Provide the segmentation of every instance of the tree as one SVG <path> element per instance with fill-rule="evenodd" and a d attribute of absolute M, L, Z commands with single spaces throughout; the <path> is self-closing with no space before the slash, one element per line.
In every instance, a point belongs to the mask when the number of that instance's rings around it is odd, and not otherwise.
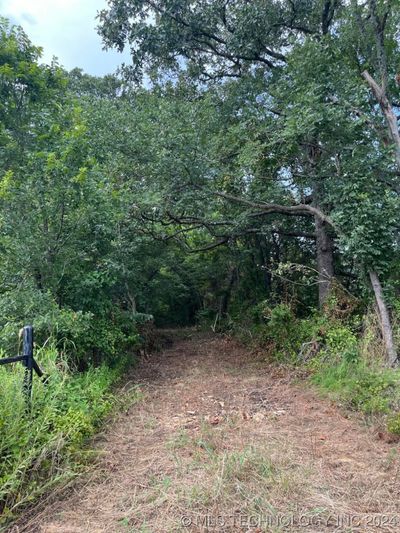
<path fill-rule="evenodd" d="M 387 210 L 387 219 L 392 220 L 393 209 L 397 203 L 397 193 L 387 149 L 378 148 L 382 129 L 376 119 L 376 109 L 370 105 L 360 74 L 369 65 L 377 69 L 383 82 L 381 90 L 368 79 L 387 121 L 392 145 L 397 146 L 398 132 L 395 116 L 383 99 L 388 82 L 396 65 L 395 52 L 398 48 L 395 30 L 398 17 L 390 2 L 343 5 L 332 1 L 310 3 L 298 2 L 159 2 L 151 0 L 123 2 L 113 0 L 109 9 L 100 13 L 100 31 L 106 45 L 122 49 L 127 43 L 131 48 L 133 63 L 125 72 L 137 80 L 145 73 L 164 84 L 165 75 L 180 75 L 209 85 L 217 83 L 217 91 L 225 100 L 230 92 L 239 95 L 236 112 L 240 113 L 239 123 L 246 124 L 247 110 L 257 108 L 258 117 L 255 137 L 263 146 L 256 157 L 265 161 L 262 178 L 252 172 L 242 175 L 241 183 L 233 193 L 214 181 L 211 188 L 215 196 L 242 207 L 241 215 L 236 211 L 236 220 L 269 219 L 283 214 L 314 218 L 317 266 L 319 271 L 320 305 L 327 299 L 334 270 L 334 252 L 338 245 L 342 253 L 355 250 L 355 265 L 361 276 L 367 271 L 376 295 L 378 272 L 383 272 L 391 261 L 386 242 L 393 242 L 392 229 L 381 239 L 381 224 L 371 229 L 369 235 L 355 226 L 345 227 L 345 214 L 352 210 L 354 223 L 363 216 L 357 198 L 368 198 L 370 208 Z M 396 358 L 386 325 L 382 330 L 391 363 Z M 217 236 L 216 245 L 225 243 L 237 233 L 237 221 L 233 232 Z M 383 325 L 388 323 L 388 313 L 384 305 L 379 305 Z M 273 201 L 272 180 L 281 193 L 278 201 Z M 377 187 L 386 190 L 383 198 L 376 197 Z M 202 222 L 199 218 L 190 220 L 181 216 L 180 222 Z M 239 87 L 245 87 L 247 99 L 242 98 Z M 245 231 L 258 231 L 253 225 Z M 348 199 L 349 188 L 354 192 Z M 259 164 L 255 160 L 251 170 Z M 357 164 L 352 163 L 357 153 Z"/>
<path fill-rule="evenodd" d="M 284 70 L 288 57 L 286 50 L 290 50 L 295 42 L 308 35 L 318 39 L 327 34 L 339 3 L 327 1 L 313 5 L 302 2 L 244 2 L 205 2 L 187 3 L 142 1 L 126 2 L 112 2 L 110 9 L 100 12 L 101 33 L 107 45 L 113 45 L 122 49 L 127 42 L 131 46 L 133 65 L 125 71 L 137 80 L 146 72 L 156 77 L 167 69 L 174 71 L 183 70 L 200 81 L 247 77 L 261 79 L 263 83 L 257 87 L 262 92 L 268 90 L 269 80 Z M 312 204 L 299 204 L 298 213 L 315 216 L 317 262 L 320 279 L 320 304 L 323 304 L 329 293 L 330 279 L 333 275 L 333 246 L 325 221 L 314 214 L 321 212 L 321 186 L 315 186 Z M 295 213 L 294 209 L 269 203 L 268 212 Z M 155 24 L 149 24 L 148 20 L 154 20 Z"/>
<path fill-rule="evenodd" d="M 211 2 L 200 0 L 194 2 L 171 0 L 111 0 L 108 8 L 99 13 L 100 31 L 107 46 L 114 46 L 121 50 L 126 46 L 130 46 L 133 62 L 126 70 L 134 79 L 140 80 L 144 73 L 187 70 L 193 75 L 205 81 L 229 77 L 237 78 L 260 68 L 262 72 L 280 67 L 287 61 L 285 50 L 291 47 L 294 41 L 307 35 L 319 35 L 327 33 L 340 2 L 333 0 L 306 2 L 300 0 L 279 2 L 275 0 L 256 0 L 252 2 L 219 0 Z"/>

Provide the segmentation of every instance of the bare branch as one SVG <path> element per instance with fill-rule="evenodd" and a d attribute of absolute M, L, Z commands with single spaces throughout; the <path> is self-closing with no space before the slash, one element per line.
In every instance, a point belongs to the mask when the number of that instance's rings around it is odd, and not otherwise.
<path fill-rule="evenodd" d="M 400 171 L 400 135 L 397 123 L 397 118 L 387 97 L 385 86 L 380 86 L 369 73 L 366 69 L 362 74 L 363 77 L 366 81 L 380 106 L 388 127 L 389 134 L 391 138 L 395 152 L 395 157 L 397 165 Z"/>
<path fill-rule="evenodd" d="M 197 253 L 211 250 L 228 243 L 229 239 L 229 237 L 225 237 L 217 241 L 204 246 L 204 247 L 193 249 L 188 248 L 189 253 Z"/>

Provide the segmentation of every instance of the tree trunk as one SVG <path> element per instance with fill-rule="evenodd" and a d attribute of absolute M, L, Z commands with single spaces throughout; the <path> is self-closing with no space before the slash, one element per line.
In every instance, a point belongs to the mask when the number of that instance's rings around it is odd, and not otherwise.
<path fill-rule="evenodd" d="M 332 285 L 332 280 L 334 276 L 334 272 L 333 253 L 334 245 L 332 237 L 328 234 L 326 224 L 319 217 L 315 217 L 316 243 L 317 266 L 318 274 L 319 307 L 322 308 L 330 293 Z"/>
<path fill-rule="evenodd" d="M 389 134 L 394 150 L 395 160 L 398 168 L 400 171 L 400 134 L 395 113 L 387 95 L 387 89 L 385 79 L 387 80 L 386 59 L 384 65 L 380 64 L 382 73 L 382 83 L 381 87 L 367 71 L 363 71 L 362 75 L 370 87 L 372 92 L 380 106 L 382 113 L 385 118 Z M 372 271 L 369 274 L 375 296 L 380 317 L 382 335 L 385 345 L 389 365 L 393 366 L 398 363 L 398 360 L 393 338 L 392 328 L 389 313 L 383 295 L 382 287 L 376 272 Z"/>
<path fill-rule="evenodd" d="M 136 314 L 137 310 L 136 298 L 135 297 L 131 292 L 129 288 L 129 286 L 127 282 L 125 282 L 125 285 L 128 302 L 129 302 L 132 314 Z"/>
<path fill-rule="evenodd" d="M 220 316 L 223 317 L 227 315 L 228 308 L 236 276 L 236 269 L 234 266 L 230 271 L 229 275 L 227 288 L 225 290 L 221 299 L 220 304 Z"/>
<path fill-rule="evenodd" d="M 394 343 L 392 329 L 389 312 L 383 296 L 382 287 L 378 276 L 375 271 L 370 271 L 369 275 L 374 292 L 381 322 L 381 330 L 387 354 L 388 362 L 389 366 L 395 366 L 398 361 L 396 350 Z"/>
<path fill-rule="evenodd" d="M 261 265 L 262 265 L 262 271 L 263 281 L 265 289 L 267 295 L 270 295 L 271 291 L 271 272 L 270 257 L 270 253 L 271 253 L 266 244 L 265 236 L 256 236 L 258 249 L 259 249 Z"/>
<path fill-rule="evenodd" d="M 362 75 L 370 87 L 378 103 L 385 118 L 391 140 L 393 145 L 397 167 L 400 171 L 400 134 L 398 126 L 397 117 L 387 96 L 385 89 L 378 85 L 378 84 L 367 71 L 363 71 Z"/>

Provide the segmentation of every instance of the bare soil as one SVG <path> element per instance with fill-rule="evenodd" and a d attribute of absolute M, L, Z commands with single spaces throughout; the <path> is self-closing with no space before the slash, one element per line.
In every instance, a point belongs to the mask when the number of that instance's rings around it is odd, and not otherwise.
<path fill-rule="evenodd" d="M 400 489 L 398 445 L 380 440 L 375 430 L 320 397 L 304 383 L 297 383 L 290 371 L 270 364 L 235 341 L 190 330 L 180 334 L 172 346 L 142 362 L 130 378 L 139 385 L 143 395 L 140 401 L 118 416 L 95 443 L 99 458 L 90 473 L 68 490 L 26 516 L 12 531 L 43 533 L 80 533 L 214 531 L 226 532 L 335 531 L 400 531 Z"/>

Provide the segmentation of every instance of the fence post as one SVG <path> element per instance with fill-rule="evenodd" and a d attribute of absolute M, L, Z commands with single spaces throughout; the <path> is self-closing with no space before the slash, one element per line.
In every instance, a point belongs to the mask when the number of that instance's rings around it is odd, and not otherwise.
<path fill-rule="evenodd" d="M 33 353 L 33 326 L 25 326 L 23 329 L 23 351 L 22 355 L 26 358 L 22 361 L 25 367 L 24 388 L 25 393 L 27 398 L 28 408 L 30 408 L 30 404 L 32 395 L 32 390 L 33 368 L 34 364 Z"/>

